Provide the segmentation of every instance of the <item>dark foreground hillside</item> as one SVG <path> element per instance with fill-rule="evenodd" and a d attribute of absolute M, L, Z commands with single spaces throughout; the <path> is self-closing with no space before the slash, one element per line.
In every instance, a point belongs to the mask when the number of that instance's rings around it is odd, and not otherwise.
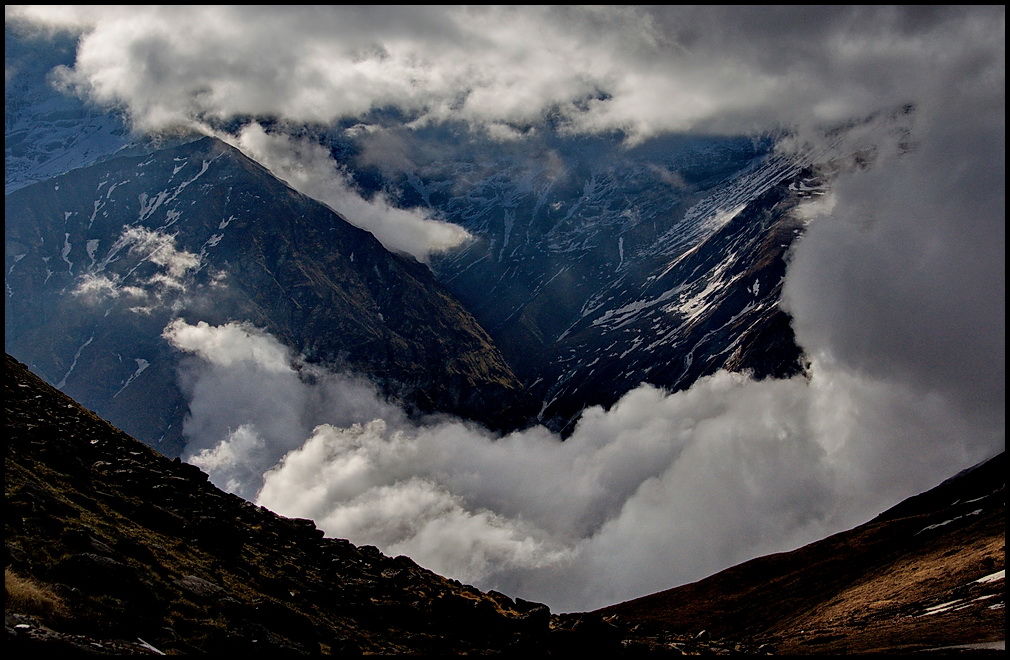
<path fill-rule="evenodd" d="M 425 570 L 406 557 L 388 558 L 372 547 L 357 547 L 344 540 L 325 538 L 311 521 L 285 518 L 215 488 L 198 468 L 161 455 L 95 416 L 39 379 L 8 355 L 5 370 L 5 600 L 6 650 L 21 656 L 44 650 L 114 654 L 263 653 L 271 655 L 326 654 L 478 654 L 567 655 L 593 650 L 607 655 L 746 652 L 754 649 L 725 641 L 659 634 L 637 635 L 594 614 L 552 615 L 546 606 L 467 586 Z"/>
<path fill-rule="evenodd" d="M 967 645 L 997 647 L 1005 638 L 1005 461 L 1004 454 L 886 512 L 869 523 L 792 552 L 759 558 L 689 585 L 586 614 L 552 615 L 546 606 L 475 589 L 424 570 L 406 557 L 388 558 L 374 548 L 328 538 L 308 520 L 287 519 L 215 488 L 198 468 L 162 456 L 76 404 L 7 355 L 5 373 L 5 649 L 22 656 L 42 650 L 107 654 L 264 653 L 272 655 L 327 654 L 480 654 L 567 655 L 592 651 L 609 656 L 704 654 L 799 654 L 906 653 Z"/>
<path fill-rule="evenodd" d="M 1006 470 L 1005 452 L 992 459 L 890 509 L 868 523 L 791 552 L 757 558 L 700 581 L 598 611 L 607 618 L 641 630 L 660 629 L 668 631 L 705 630 L 716 636 L 730 633 L 752 644 L 769 644 L 782 654 L 902 654 L 922 651 L 1005 654 L 1005 492 Z"/>

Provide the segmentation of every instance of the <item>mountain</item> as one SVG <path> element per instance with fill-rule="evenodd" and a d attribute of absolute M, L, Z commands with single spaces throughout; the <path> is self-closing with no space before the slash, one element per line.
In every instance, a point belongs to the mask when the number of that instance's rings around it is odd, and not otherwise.
<path fill-rule="evenodd" d="M 609 406 L 643 381 L 676 391 L 720 369 L 748 371 L 758 378 L 791 376 L 803 371 L 803 360 L 786 314 L 778 305 L 788 250 L 803 228 L 793 211 L 804 198 L 823 194 L 822 154 L 777 154 L 773 138 L 667 135 L 629 146 L 612 136 L 571 136 L 549 121 L 517 142 L 490 139 L 451 124 L 421 127 L 380 138 L 390 110 L 373 112 L 372 126 L 342 123 L 335 127 L 274 127 L 324 144 L 366 195 L 379 192 L 400 206 L 427 208 L 435 217 L 464 227 L 475 239 L 431 260 L 435 278 L 475 317 L 515 377 L 486 373 L 490 380 L 509 379 L 504 408 L 483 409 L 484 395 L 466 403 L 469 377 L 460 378 L 442 394 L 433 394 L 425 376 L 388 377 L 374 364 L 354 367 L 381 380 L 385 392 L 420 409 L 453 412 L 503 429 L 538 421 L 557 431 L 569 432 L 582 410 L 591 405 Z M 47 36 L 45 54 L 31 35 L 8 27 L 7 168 L 8 192 L 129 151 L 123 118 L 90 106 L 54 87 L 54 67 L 73 65 L 73 40 Z M 153 419 L 128 421 L 115 389 L 93 405 L 147 441 L 158 441 L 165 423 L 177 424 L 180 399 L 172 394 L 172 412 L 151 412 Z M 81 343 L 58 358 L 39 360 L 23 343 L 6 347 L 56 384 L 62 382 Z M 148 345 L 128 356 L 109 382 L 156 378 Z M 123 190 L 105 199 L 78 200 L 77 214 L 108 213 Z M 182 195 L 194 207 L 214 207 L 213 200 L 196 200 L 207 184 L 188 188 Z M 162 176 L 158 190 L 130 191 L 152 199 L 183 181 Z M 281 331 L 280 339 L 299 352 L 309 340 Z M 196 254 L 217 230 L 182 248 Z M 137 203 L 119 219 L 126 225 L 142 212 Z M 245 320 L 258 324 L 271 305 L 258 303 L 259 311 Z M 161 443 L 178 452 L 178 427 Z M 70 392 L 91 406 L 91 396 L 79 385 Z M 155 143 L 131 146 L 134 152 L 157 150 Z M 170 374 L 163 371 L 159 390 L 168 392 Z M 8 252 L 8 271 L 23 251 Z M 220 130 L 236 132 L 239 126 L 221 125 Z"/>
<path fill-rule="evenodd" d="M 5 624 L 7 653 L 191 654 L 250 653 L 290 655 L 427 654 L 511 654 L 568 656 L 592 650 L 616 657 L 637 651 L 674 655 L 671 649 L 629 636 L 627 631 L 592 614 L 552 615 L 546 606 L 494 592 L 484 593 L 421 568 L 407 557 L 387 558 L 372 546 L 356 547 L 345 540 L 328 538 L 309 520 L 284 518 L 214 487 L 197 467 L 165 457 L 123 433 L 39 379 L 8 355 L 5 368 Z M 749 649 L 725 640 L 681 641 L 694 651 L 724 652 Z"/>
<path fill-rule="evenodd" d="M 8 651 L 130 654 L 252 652 L 276 654 L 485 654 L 566 655 L 595 652 L 614 657 L 698 654 L 772 654 L 903 653 L 969 644 L 977 652 L 1005 639 L 1005 458 L 1003 454 L 887 511 L 869 523 L 792 552 L 755 559 L 701 581 L 591 613 L 554 615 L 543 605 L 475 589 L 424 570 L 406 557 L 388 558 L 374 549 L 327 537 L 309 520 L 284 518 L 214 487 L 198 468 L 161 455 L 113 427 L 50 386 L 8 355 L 5 370 L 5 623 Z"/>
<path fill-rule="evenodd" d="M 464 227 L 476 240 L 432 260 L 438 279 L 463 302 L 486 329 L 541 405 L 539 420 L 555 430 L 566 429 L 587 405 L 610 405 L 643 381 L 676 391 L 720 369 L 751 372 L 755 377 L 787 377 L 802 372 L 802 355 L 793 338 L 789 317 L 778 306 L 789 248 L 805 227 L 794 211 L 801 201 L 824 193 L 823 153 L 778 154 L 771 140 L 710 136 L 667 136 L 630 148 L 611 138 L 570 137 L 545 131 L 515 146 L 428 128 L 404 143 L 396 168 L 367 164 L 376 158 L 362 147 L 344 143 L 332 148 L 334 156 L 351 167 L 362 187 L 382 191 L 402 204 L 429 208 L 437 217 Z"/>
<path fill-rule="evenodd" d="M 599 614 L 634 628 L 682 632 L 704 630 L 715 637 L 729 633 L 753 645 L 770 645 L 780 653 L 820 655 L 904 653 L 938 649 L 1005 652 L 1005 502 L 1006 462 L 1004 452 L 988 461 L 961 473 L 929 491 L 902 502 L 863 525 L 790 552 L 757 558 L 697 582 L 599 610 Z"/>
<path fill-rule="evenodd" d="M 419 412 L 443 411 L 502 427 L 518 425 L 536 409 L 480 324 L 434 278 L 427 267 L 408 257 L 391 254 L 369 233 L 351 226 L 331 209 L 295 191 L 236 150 L 215 139 L 204 138 L 139 156 L 114 157 L 11 192 L 6 198 L 6 349 L 67 393 L 170 456 L 180 453 L 185 402 L 176 374 L 179 358 L 161 334 L 175 318 L 191 324 L 241 322 L 266 330 L 309 361 L 368 377 L 388 396 Z"/>

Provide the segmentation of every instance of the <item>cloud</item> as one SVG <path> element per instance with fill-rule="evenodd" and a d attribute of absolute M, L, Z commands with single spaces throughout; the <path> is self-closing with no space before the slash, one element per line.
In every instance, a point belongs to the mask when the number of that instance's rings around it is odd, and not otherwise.
<path fill-rule="evenodd" d="M 293 121 L 328 124 L 342 118 L 361 117 L 376 109 L 397 108 L 419 124 L 454 119 L 495 127 L 541 121 L 546 111 L 565 118 L 574 130 L 586 131 L 626 130 L 635 140 L 665 131 L 708 130 L 739 132 L 837 123 L 918 100 L 923 90 L 935 86 L 934 71 L 946 69 L 969 75 L 1002 66 L 1004 9 L 1000 7 L 578 7 L 562 6 L 492 7 L 274 7 L 35 7 L 7 9 L 7 17 L 83 31 L 76 65 L 62 73 L 65 84 L 99 103 L 122 105 L 142 130 L 241 116 L 272 116 Z"/>
<path fill-rule="evenodd" d="M 92 305 L 103 300 L 125 296 L 134 306 L 129 309 L 136 313 L 148 313 L 165 302 L 170 295 L 186 292 L 190 274 L 202 265 L 198 255 L 177 248 L 175 236 L 158 230 L 153 230 L 140 226 L 125 226 L 103 260 L 97 264 L 91 251 L 92 263 L 88 270 L 80 276 L 72 294 Z M 106 272 L 107 267 L 125 247 L 129 254 L 139 257 L 139 262 L 124 274 Z M 147 261 L 156 266 L 153 273 L 145 277 L 134 273 Z"/>
<path fill-rule="evenodd" d="M 192 412 L 184 431 L 190 439 L 189 460 L 206 469 L 214 482 L 285 515 L 312 518 L 330 535 L 376 545 L 390 554 L 408 554 L 421 564 L 456 578 L 570 610 L 593 608 L 698 578 L 754 556 L 795 547 L 862 521 L 900 499 L 934 485 L 957 469 L 988 456 L 1001 431 L 967 421 L 942 396 L 925 397 L 903 383 L 853 372 L 836 363 L 815 362 L 808 377 L 757 382 L 744 375 L 720 372 L 675 395 L 646 385 L 629 392 L 610 410 L 588 409 L 566 442 L 540 427 L 498 438 L 470 424 L 442 418 L 415 424 L 384 401 L 367 384 L 315 370 L 309 379 L 294 356 L 269 335 L 235 323 L 218 327 L 176 321 L 165 332 L 175 346 L 200 358 L 185 367 Z"/>
<path fill-rule="evenodd" d="M 456 225 L 434 219 L 428 213 L 415 209 L 403 209 L 393 206 L 382 193 L 377 193 L 370 199 L 365 199 L 356 191 L 349 175 L 331 157 L 323 147 L 305 140 L 300 141 L 283 134 L 268 134 L 259 124 L 253 123 L 244 127 L 234 139 L 235 145 L 299 191 L 325 203 L 345 217 L 350 223 L 370 232 L 389 250 L 409 254 L 421 262 L 427 262 L 430 254 L 442 252 L 459 245 L 471 237 L 466 230 Z"/>
<path fill-rule="evenodd" d="M 174 236 L 160 231 L 138 226 L 126 226 L 117 244 L 126 244 L 130 246 L 130 253 L 142 253 L 144 260 L 163 267 L 164 271 L 158 276 L 157 281 L 167 286 L 178 288 L 182 288 L 181 279 L 190 271 L 200 267 L 200 256 L 176 248 Z"/>
<path fill-rule="evenodd" d="M 987 63 L 979 66 L 984 75 L 963 77 L 961 66 L 933 70 L 935 89 L 920 100 L 911 122 L 911 150 L 901 153 L 881 151 L 872 167 L 844 173 L 832 184 L 831 204 L 814 219 L 796 248 L 784 288 L 784 300 L 792 314 L 799 341 L 809 354 L 826 354 L 857 371 L 917 388 L 925 396 L 938 394 L 955 401 L 965 414 L 1002 421 L 1004 413 L 1005 371 L 1005 113 L 1001 90 Z M 882 147 L 894 141 L 880 134 L 874 143 Z"/>
<path fill-rule="evenodd" d="M 316 425 L 326 422 L 343 426 L 382 418 L 394 422 L 405 417 L 402 411 L 380 400 L 371 385 L 362 379 L 331 374 L 297 359 L 290 350 L 265 333 L 247 324 L 239 323 L 211 326 L 203 321 L 192 325 L 179 317 L 167 325 L 162 335 L 170 345 L 192 357 L 181 365 L 180 377 L 183 390 L 191 400 L 183 431 L 188 440 L 184 458 L 202 465 L 225 486 L 251 500 L 259 488 L 262 474 L 275 465 L 285 453 L 299 446 Z M 239 482 L 232 473 L 245 475 Z M 256 445 L 256 452 L 244 451 Z"/>

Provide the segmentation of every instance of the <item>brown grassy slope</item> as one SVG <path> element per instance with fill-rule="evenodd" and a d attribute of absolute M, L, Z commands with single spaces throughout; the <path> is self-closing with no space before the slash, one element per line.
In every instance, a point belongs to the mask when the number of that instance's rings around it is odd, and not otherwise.
<path fill-rule="evenodd" d="M 683 631 L 707 629 L 713 635 L 729 634 L 752 643 L 772 643 L 779 652 L 796 654 L 910 652 L 921 649 L 1005 640 L 1005 601 L 1003 580 L 977 581 L 1005 568 L 1005 459 L 1003 453 L 966 474 L 961 474 L 926 493 L 906 501 L 861 526 L 793 551 L 754 559 L 701 581 L 599 610 L 605 616 Z M 950 602 L 950 608 L 929 609 Z"/>

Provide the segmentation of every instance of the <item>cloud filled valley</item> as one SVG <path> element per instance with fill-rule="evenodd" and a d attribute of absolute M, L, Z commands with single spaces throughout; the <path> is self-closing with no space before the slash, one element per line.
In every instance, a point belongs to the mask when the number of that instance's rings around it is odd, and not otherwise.
<path fill-rule="evenodd" d="M 804 374 L 778 380 L 719 370 L 678 393 L 640 384 L 609 409 L 588 407 L 565 440 L 541 425 L 503 435 L 446 415 L 413 416 L 385 399 L 365 377 L 327 370 L 244 319 L 215 325 L 175 318 L 161 335 L 179 358 L 178 380 L 187 402 L 185 459 L 206 470 L 216 484 L 286 516 L 312 518 L 329 535 L 404 555 L 441 574 L 569 611 L 592 609 L 693 580 L 756 556 L 799 546 L 858 523 L 1005 448 L 1005 8 L 757 8 L 563 7 L 493 8 L 19 7 L 7 9 L 7 23 L 81 34 L 75 65 L 54 71 L 53 83 L 93 103 L 123 111 L 138 134 L 189 129 L 226 139 L 296 189 L 333 207 L 393 250 L 425 262 L 475 239 L 425 206 L 401 207 L 391 188 L 362 192 L 348 167 L 323 142 L 332 127 L 358 148 L 355 166 L 410 173 L 426 127 L 444 126 L 518 149 L 546 133 L 546 120 L 561 137 L 609 136 L 629 149 L 670 133 L 777 136 L 780 155 L 818 151 L 833 168 L 829 191 L 797 209 L 804 233 L 789 249 L 781 299 L 807 363 Z M 130 249 L 161 247 L 168 289 L 195 267 L 194 255 L 137 227 Z M 111 297 L 119 282 L 96 282 L 80 294 Z"/>
<path fill-rule="evenodd" d="M 539 427 L 497 438 L 473 425 L 445 418 L 416 423 L 380 398 L 368 384 L 302 364 L 271 336 L 244 326 L 191 326 L 179 321 L 165 331 L 169 342 L 192 356 L 183 371 L 191 393 L 188 460 L 206 470 L 218 484 L 285 515 L 312 518 L 327 534 L 376 545 L 388 554 L 405 554 L 438 572 L 547 603 L 563 610 L 587 609 L 641 595 L 658 585 L 684 583 L 754 556 L 795 547 L 856 523 L 945 476 L 952 466 L 970 464 L 990 451 L 985 429 L 971 426 L 941 397 L 925 397 L 899 384 L 859 376 L 836 365 L 813 364 L 810 378 L 759 381 L 722 371 L 675 395 L 645 385 L 629 393 L 609 411 L 588 409 L 567 441 Z"/>

